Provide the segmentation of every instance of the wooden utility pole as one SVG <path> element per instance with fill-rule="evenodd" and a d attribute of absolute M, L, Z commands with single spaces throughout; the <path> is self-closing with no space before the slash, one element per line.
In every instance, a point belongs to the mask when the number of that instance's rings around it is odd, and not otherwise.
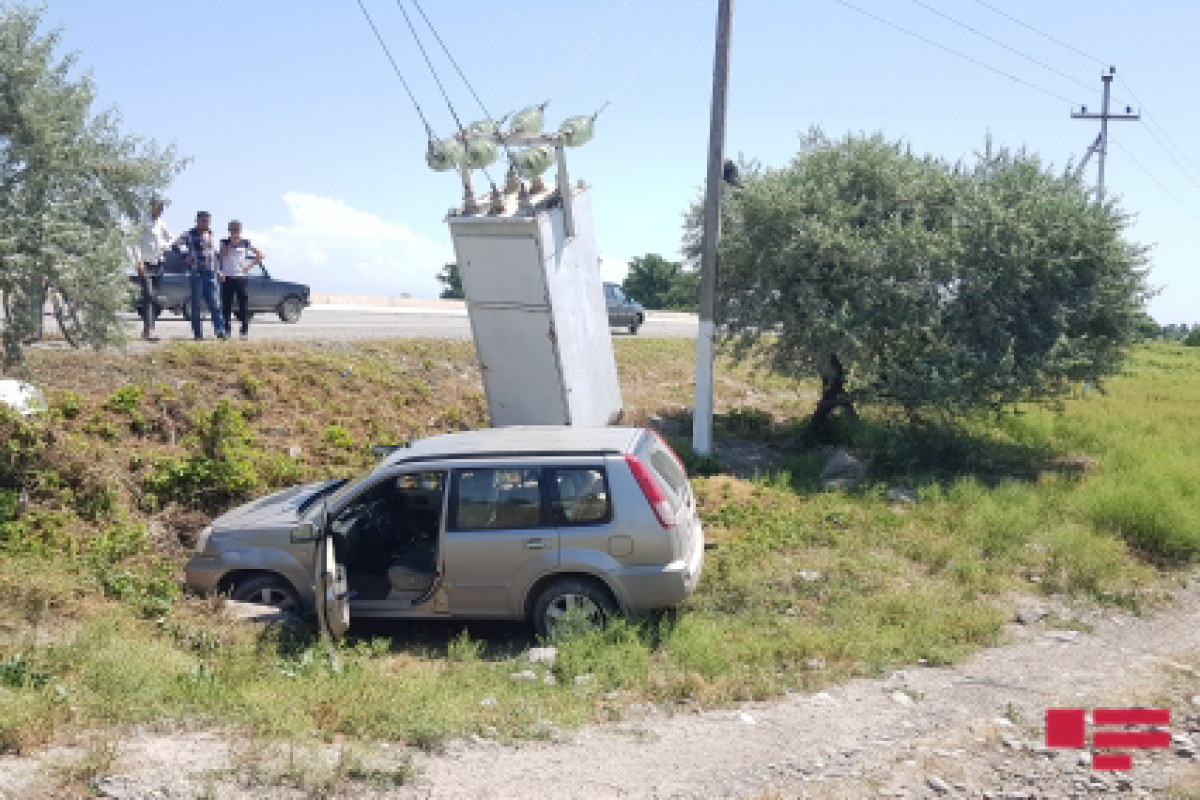
<path fill-rule="evenodd" d="M 723 183 L 725 129 L 727 113 L 729 58 L 733 0 L 719 0 L 718 9 L 705 203 L 703 221 L 701 266 L 701 289 L 697 346 L 696 381 L 692 447 L 697 455 L 709 455 L 712 451 L 713 407 L 713 374 L 715 326 L 714 321 L 714 301 L 718 247 L 720 235 L 720 208 Z"/>

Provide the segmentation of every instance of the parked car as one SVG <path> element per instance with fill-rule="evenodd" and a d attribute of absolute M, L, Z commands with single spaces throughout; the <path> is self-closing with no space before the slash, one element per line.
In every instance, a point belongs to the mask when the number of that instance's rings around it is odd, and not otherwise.
<path fill-rule="evenodd" d="M 287 489 L 227 512 L 202 533 L 186 569 L 186 584 L 195 591 L 228 593 L 235 600 L 272 604 L 299 615 L 315 612 L 321 629 L 338 636 L 354 617 L 527 619 L 541 636 L 552 635 L 564 617 L 597 624 L 618 612 L 635 612 L 677 605 L 695 589 L 701 573 L 704 545 L 695 499 L 681 461 L 655 432 L 643 429 L 536 426 L 500 428 L 436 436 L 396 449 L 364 477 L 326 481 Z"/>
<path fill-rule="evenodd" d="M 305 284 L 278 280 L 272 277 L 263 265 L 251 267 L 247 274 L 247 313 L 277 313 L 283 322 L 292 323 L 299 321 L 304 308 L 310 305 L 310 287 Z M 186 320 L 191 318 L 191 293 L 187 262 L 180 252 L 172 250 L 165 255 L 158 273 L 154 277 L 156 303 L 160 311 L 167 310 L 181 314 Z M 130 277 L 137 287 L 136 302 L 140 301 L 140 286 L 136 275 Z"/>
<path fill-rule="evenodd" d="M 610 327 L 622 327 L 627 328 L 630 334 L 636 334 L 645 319 L 645 309 L 640 303 L 625 295 L 619 284 L 606 282 L 604 286 L 608 318 Z"/>

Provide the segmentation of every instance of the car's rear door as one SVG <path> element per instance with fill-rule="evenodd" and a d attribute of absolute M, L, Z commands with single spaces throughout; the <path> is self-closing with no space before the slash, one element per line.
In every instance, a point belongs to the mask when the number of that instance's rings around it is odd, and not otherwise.
<path fill-rule="evenodd" d="M 474 617 L 515 617 L 523 614 L 519 604 L 526 588 L 539 576 L 557 568 L 559 561 L 559 536 L 547 513 L 542 469 L 534 466 L 494 464 L 453 469 L 447 528 L 443 541 L 444 585 L 447 592 L 451 614 Z"/>

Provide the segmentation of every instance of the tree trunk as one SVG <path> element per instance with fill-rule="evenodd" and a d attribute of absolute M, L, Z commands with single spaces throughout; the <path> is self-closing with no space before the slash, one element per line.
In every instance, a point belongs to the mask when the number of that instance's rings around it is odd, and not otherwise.
<path fill-rule="evenodd" d="M 809 437 L 823 433 L 827 430 L 830 417 L 837 408 L 844 408 L 847 415 L 852 419 L 857 417 L 852 401 L 845 393 L 845 371 L 839 359 L 835 353 L 828 360 L 828 370 L 822 370 L 822 394 L 808 426 Z"/>

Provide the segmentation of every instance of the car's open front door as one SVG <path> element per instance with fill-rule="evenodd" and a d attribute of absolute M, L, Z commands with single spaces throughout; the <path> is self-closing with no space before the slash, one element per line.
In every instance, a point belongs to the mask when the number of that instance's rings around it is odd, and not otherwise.
<path fill-rule="evenodd" d="M 321 635 L 340 637 L 347 631 L 350 622 L 349 595 L 345 568 L 336 561 L 332 537 L 327 531 L 317 543 L 317 556 L 315 560 L 315 601 L 318 623 L 318 630 Z"/>

